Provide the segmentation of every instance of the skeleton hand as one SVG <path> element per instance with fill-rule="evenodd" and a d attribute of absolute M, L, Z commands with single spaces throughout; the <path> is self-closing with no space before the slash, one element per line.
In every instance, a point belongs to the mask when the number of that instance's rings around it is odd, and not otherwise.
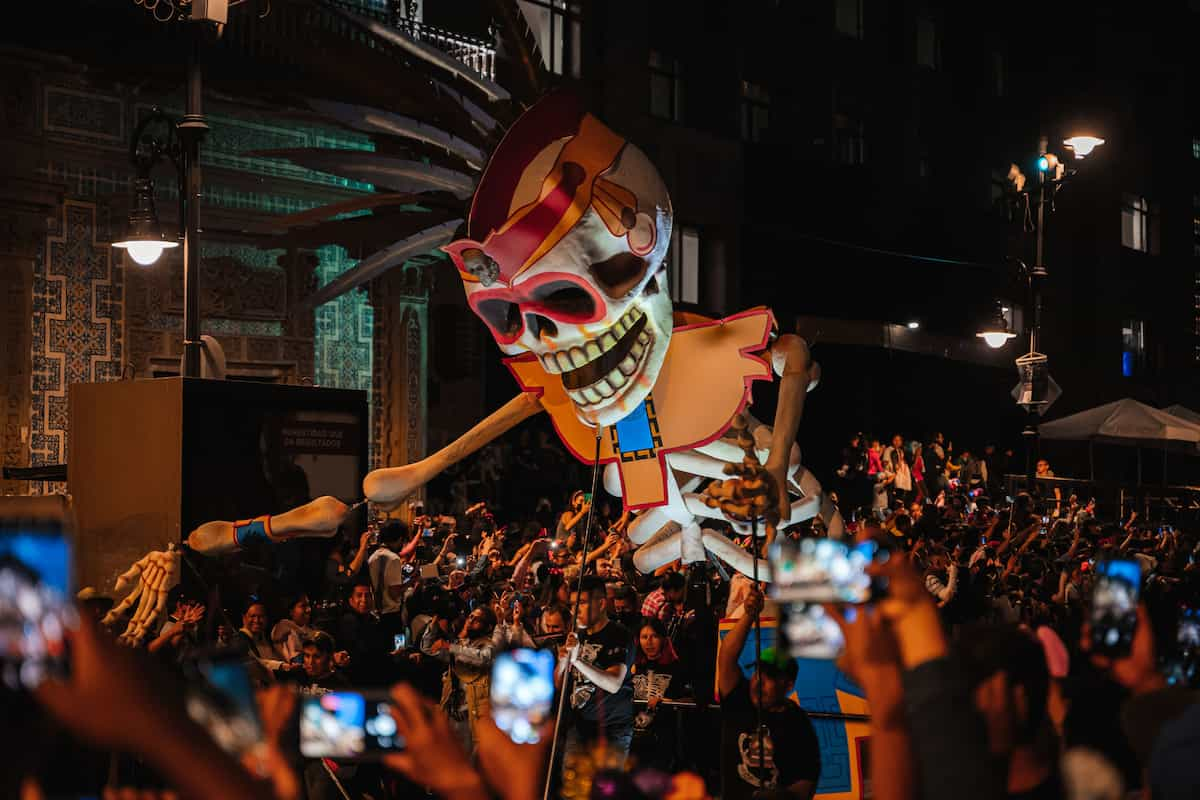
<path fill-rule="evenodd" d="M 756 518 L 765 522 L 763 531 L 769 543 L 774 537 L 776 528 L 780 521 L 781 492 L 786 501 L 786 486 L 781 487 L 774 476 L 763 466 L 758 457 L 754 437 L 750 435 L 746 418 L 740 414 L 732 423 L 731 429 L 735 431 L 737 444 L 742 448 L 744 455 L 741 463 L 729 463 L 724 468 L 724 473 L 733 477 L 729 479 L 715 481 L 707 486 L 701 498 L 707 507 L 719 509 L 727 517 L 736 522 L 746 522 Z"/>
<path fill-rule="evenodd" d="M 236 522 L 214 521 L 205 523 L 188 534 L 187 543 L 190 548 L 205 555 L 215 555 L 235 551 L 254 541 L 277 543 L 294 538 L 311 537 L 329 538 L 335 535 L 339 526 L 353 509 L 332 496 L 323 496 L 297 508 L 278 515 L 266 515 Z"/>
<path fill-rule="evenodd" d="M 137 601 L 138 606 L 120 639 L 123 643 L 133 646 L 139 645 L 150 627 L 164 610 L 169 592 L 180 583 L 181 554 L 172 542 L 165 551 L 153 551 L 134 563 L 129 570 L 117 578 L 114 592 L 120 592 L 137 580 L 137 585 L 122 602 L 109 611 L 103 620 L 103 624 L 112 625 Z"/>

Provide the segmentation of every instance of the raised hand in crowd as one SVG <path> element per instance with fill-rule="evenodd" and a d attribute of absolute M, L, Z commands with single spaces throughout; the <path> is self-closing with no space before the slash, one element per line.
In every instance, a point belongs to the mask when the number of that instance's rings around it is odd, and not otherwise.
<path fill-rule="evenodd" d="M 1088 655 L 1093 665 L 1109 674 L 1111 678 L 1137 696 L 1166 687 L 1166 682 L 1159 669 L 1152 623 L 1144 603 L 1139 603 L 1137 610 L 1137 621 L 1129 655 L 1119 658 L 1093 653 L 1090 622 L 1084 621 L 1080 635 L 1080 650 Z"/>
<path fill-rule="evenodd" d="M 448 718 L 438 705 L 422 696 L 410 686 L 400 683 L 391 690 L 392 704 L 388 707 L 397 725 L 397 734 L 405 740 L 405 751 L 385 756 L 384 765 L 402 774 L 414 782 L 436 793 L 446 800 L 473 800 L 487 796 L 487 788 L 480 773 L 475 770 L 453 731 Z"/>
<path fill-rule="evenodd" d="M 82 614 L 78 629 L 69 634 L 73 661 L 70 675 L 66 680 L 46 679 L 34 694 L 48 713 L 68 730 L 91 744 L 141 756 L 166 778 L 183 798 L 229 798 L 233 800 L 271 797 L 270 788 L 255 781 L 241 765 L 224 751 L 186 714 L 178 687 L 138 650 L 119 646 L 87 614 Z"/>

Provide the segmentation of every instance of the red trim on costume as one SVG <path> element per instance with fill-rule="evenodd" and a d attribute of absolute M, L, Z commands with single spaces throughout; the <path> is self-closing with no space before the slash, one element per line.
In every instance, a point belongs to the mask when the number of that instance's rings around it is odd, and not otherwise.
<path fill-rule="evenodd" d="M 514 287 L 502 286 L 477 290 L 468 294 L 468 303 L 472 310 L 489 328 L 498 343 L 505 345 L 517 341 L 525 331 L 525 315 L 531 313 L 545 317 L 557 323 L 581 325 L 602 321 L 608 312 L 606 302 L 592 285 L 580 280 L 576 274 L 560 272 L 549 272 L 536 275 Z M 547 308 L 544 303 L 531 299 L 536 290 L 550 283 L 564 283 L 587 293 L 592 298 L 593 312 L 589 315 L 564 313 L 560 310 Z M 509 335 L 495 329 L 479 311 L 479 305 L 490 300 L 501 300 L 519 306 L 521 314 L 521 326 L 515 334 Z"/>
<path fill-rule="evenodd" d="M 493 231 L 500 229 L 509 217 L 509 208 L 522 174 L 526 168 L 541 151 L 555 141 L 576 135 L 586 112 L 579 97 L 568 91 L 560 90 L 547 95 L 519 117 L 509 129 L 491 156 L 478 185 L 468 217 L 468 237 L 478 240 L 484 239 Z"/>

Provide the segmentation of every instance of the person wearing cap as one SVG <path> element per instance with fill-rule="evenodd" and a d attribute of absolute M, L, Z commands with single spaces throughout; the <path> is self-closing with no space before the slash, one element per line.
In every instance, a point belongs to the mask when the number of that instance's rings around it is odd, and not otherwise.
<path fill-rule="evenodd" d="M 813 796 L 821 768 L 820 747 L 814 728 L 806 713 L 789 698 L 798 673 L 797 662 L 772 648 L 763 651 L 750 680 L 743 678 L 739 657 L 764 603 L 762 592 L 755 586 L 748 592 L 743 605 L 744 613 L 721 643 L 718 658 L 718 679 L 721 707 L 721 797 L 725 800 L 748 800 L 769 791 L 771 797 L 808 799 Z M 758 723 L 760 712 L 763 726 L 762 749 L 760 754 Z"/>

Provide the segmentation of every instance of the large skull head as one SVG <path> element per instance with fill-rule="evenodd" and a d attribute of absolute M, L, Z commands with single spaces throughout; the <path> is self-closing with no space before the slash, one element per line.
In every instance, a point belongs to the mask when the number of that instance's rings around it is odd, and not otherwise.
<path fill-rule="evenodd" d="M 487 325 L 506 354 L 535 353 L 548 373 L 559 374 L 581 420 L 591 425 L 610 425 L 622 419 L 648 396 L 664 360 L 672 329 L 672 308 L 664 261 L 671 234 L 672 210 L 664 183 L 644 154 L 573 104 L 568 96 L 555 95 L 539 103 L 518 120 L 494 154 L 475 195 L 466 238 L 445 247 L 461 273 L 470 307 Z"/>

